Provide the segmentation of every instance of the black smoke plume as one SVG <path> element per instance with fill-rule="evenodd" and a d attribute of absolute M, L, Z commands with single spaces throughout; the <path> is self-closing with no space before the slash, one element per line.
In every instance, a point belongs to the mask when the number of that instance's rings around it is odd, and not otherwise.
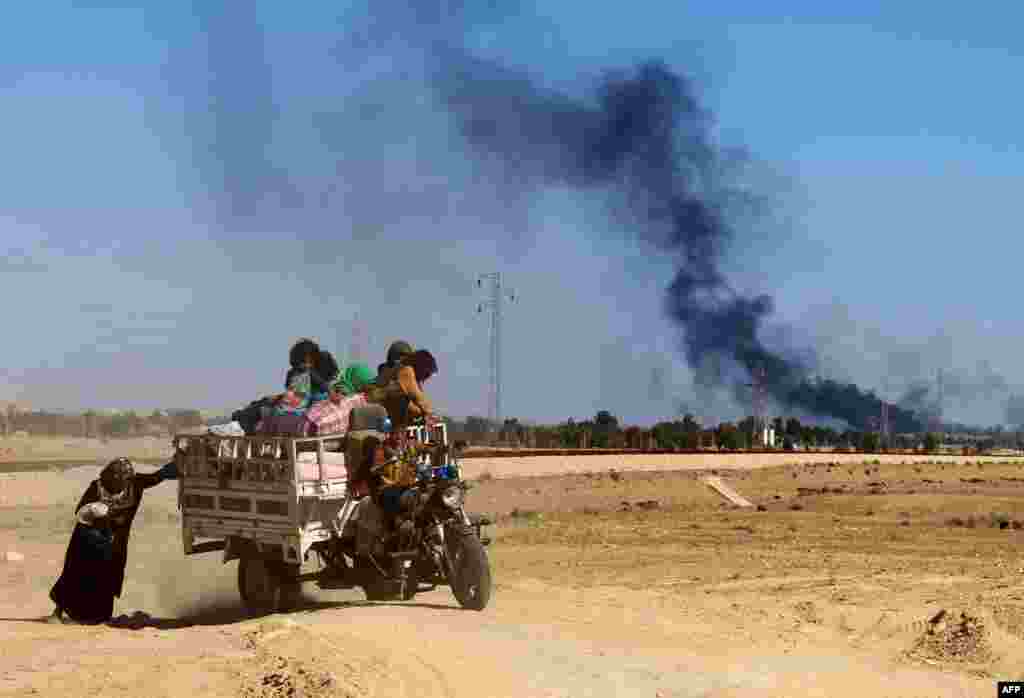
<path fill-rule="evenodd" d="M 628 227 L 661 254 L 670 256 L 678 269 L 665 297 L 667 311 L 683 330 L 683 349 L 690 366 L 697 368 L 716 358 L 732 369 L 719 374 L 743 395 L 744 378 L 762 370 L 762 385 L 777 402 L 862 427 L 881 412 L 881 400 L 850 385 L 809 381 L 810 366 L 769 349 L 760 338 L 760 328 L 773 307 L 769 296 L 745 297 L 732 290 L 720 269 L 721 256 L 737 232 L 729 220 L 760 200 L 739 184 L 743 161 L 717 146 L 712 136 L 713 119 L 700 104 L 692 84 L 659 61 L 651 61 L 628 71 L 608 74 L 589 99 L 577 99 L 542 89 L 525 75 L 448 47 L 436 54 L 439 61 L 434 83 L 464 136 L 481 157 L 503 163 L 509 184 L 521 188 L 568 187 L 603 197 L 611 221 Z M 916 430 L 918 421 L 908 412 L 894 407 L 890 417 L 896 430 Z"/>
<path fill-rule="evenodd" d="M 178 51 L 168 73 L 172 85 L 192 100 L 186 113 L 191 141 L 195 151 L 201 183 L 212 198 L 214 220 L 222 232 L 273 230 L 273 223 L 293 217 L 303 204 L 303 197 L 284 168 L 277 163 L 271 150 L 274 139 L 274 128 L 281 116 L 281 109 L 275 100 L 271 66 L 267 55 L 265 32 L 256 8 L 251 3 L 231 2 L 222 4 L 195 3 L 192 15 L 198 26 L 197 42 L 186 51 Z"/>
<path fill-rule="evenodd" d="M 1024 395 L 1014 394 L 1007 398 L 1005 405 L 1005 423 L 1013 428 L 1020 429 L 1024 428 Z"/>

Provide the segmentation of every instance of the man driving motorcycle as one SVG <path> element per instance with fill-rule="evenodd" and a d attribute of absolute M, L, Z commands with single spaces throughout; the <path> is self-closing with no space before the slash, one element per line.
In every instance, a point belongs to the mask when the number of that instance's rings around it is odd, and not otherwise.
<path fill-rule="evenodd" d="M 395 431 L 401 435 L 414 418 L 421 417 L 430 424 L 435 421 L 432 404 L 422 387 L 438 370 L 437 362 L 429 351 L 421 349 L 401 357 L 394 373 L 382 373 L 381 378 L 387 382 L 379 383 L 368 391 L 369 402 L 383 405 L 387 410 Z"/>

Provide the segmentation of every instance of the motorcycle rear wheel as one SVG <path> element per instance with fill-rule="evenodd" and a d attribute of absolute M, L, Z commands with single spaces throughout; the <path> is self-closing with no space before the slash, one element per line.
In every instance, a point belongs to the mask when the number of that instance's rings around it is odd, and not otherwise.
<path fill-rule="evenodd" d="M 295 579 L 299 566 L 247 556 L 239 560 L 238 573 L 237 577 L 239 593 L 248 611 L 253 614 L 259 615 L 291 610 L 296 605 L 301 593 L 301 586 Z"/>

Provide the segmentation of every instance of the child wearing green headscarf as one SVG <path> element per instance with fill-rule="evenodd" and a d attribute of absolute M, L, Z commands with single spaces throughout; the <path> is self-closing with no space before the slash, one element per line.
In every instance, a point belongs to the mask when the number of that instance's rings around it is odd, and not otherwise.
<path fill-rule="evenodd" d="M 337 379 L 331 386 L 332 393 L 342 396 L 350 396 L 364 391 L 377 378 L 365 363 L 356 362 L 351 364 L 343 371 L 339 375 Z"/>

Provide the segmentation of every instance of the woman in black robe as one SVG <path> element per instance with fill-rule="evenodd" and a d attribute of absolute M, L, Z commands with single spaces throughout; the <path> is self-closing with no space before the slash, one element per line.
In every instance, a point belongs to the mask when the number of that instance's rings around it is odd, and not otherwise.
<path fill-rule="evenodd" d="M 76 515 L 89 505 L 98 502 L 107 506 L 107 514 L 98 526 L 86 524 L 81 517 L 75 527 L 68 548 L 62 573 L 51 590 L 50 597 L 55 604 L 53 618 L 61 622 L 65 613 L 73 621 L 85 623 L 103 623 L 112 617 L 114 599 L 122 594 L 131 525 L 138 510 L 145 490 L 165 480 L 178 478 L 173 461 L 154 473 L 138 474 L 128 459 L 121 458 L 113 461 L 102 470 L 99 478 L 91 483 L 76 506 Z"/>

